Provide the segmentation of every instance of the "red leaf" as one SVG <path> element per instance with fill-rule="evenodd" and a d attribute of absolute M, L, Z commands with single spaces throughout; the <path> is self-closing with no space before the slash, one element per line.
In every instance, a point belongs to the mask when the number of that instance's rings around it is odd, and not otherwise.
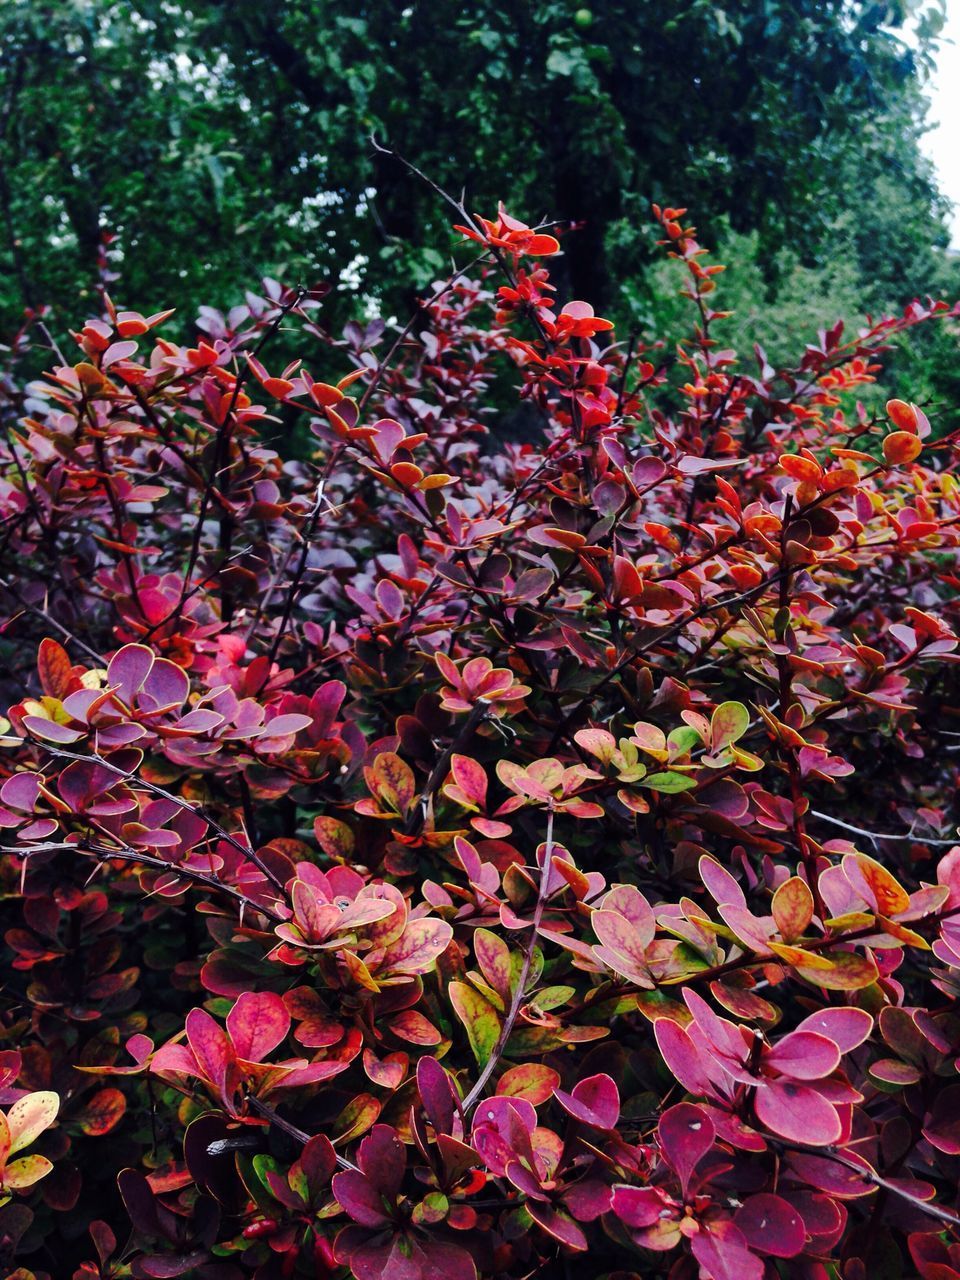
<path fill-rule="evenodd" d="M 336 1173 L 332 1180 L 332 1190 L 337 1202 L 353 1221 L 368 1227 L 385 1227 L 390 1221 L 379 1192 L 364 1174 L 351 1171 Z"/>
<path fill-rule="evenodd" d="M 188 1013 L 185 1023 L 188 1043 L 205 1078 L 222 1093 L 225 1088 L 227 1077 L 235 1057 L 224 1029 L 203 1009 L 194 1009 Z"/>
<path fill-rule="evenodd" d="M 714 1126 L 703 1109 L 693 1104 L 682 1102 L 672 1107 L 661 1116 L 658 1126 L 658 1138 L 665 1157 L 678 1176 L 685 1196 L 693 1172 L 698 1162 L 712 1147 L 715 1136 Z"/>
<path fill-rule="evenodd" d="M 841 1123 L 835 1108 L 810 1086 L 782 1080 L 767 1083 L 756 1091 L 754 1105 L 758 1120 L 779 1136 L 788 1140 L 816 1146 L 824 1146 L 837 1141 L 841 1135 Z"/>
<path fill-rule="evenodd" d="M 616 1127 L 620 1113 L 620 1097 L 616 1084 L 609 1075 L 601 1073 L 580 1081 L 570 1094 L 558 1089 L 553 1094 L 562 1107 L 574 1118 L 595 1128 L 611 1130 Z"/>
<path fill-rule="evenodd" d="M 769 1255 L 786 1258 L 795 1256 L 803 1251 L 806 1237 L 804 1222 L 800 1214 L 786 1201 L 776 1194 L 762 1193 L 750 1197 L 735 1213 L 734 1221 L 751 1247 Z"/>

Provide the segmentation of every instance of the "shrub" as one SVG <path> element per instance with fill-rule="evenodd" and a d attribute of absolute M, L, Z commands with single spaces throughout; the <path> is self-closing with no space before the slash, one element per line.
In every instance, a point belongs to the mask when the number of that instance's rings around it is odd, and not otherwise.
<path fill-rule="evenodd" d="M 679 210 L 656 210 L 664 245 L 686 268 L 693 333 L 636 350 L 581 301 L 555 302 L 548 267 L 559 241 L 508 216 L 461 220 L 476 257 L 434 291 L 392 343 L 380 323 L 324 336 L 315 299 L 274 284 L 225 316 L 207 309 L 195 346 L 165 338 L 170 317 L 106 309 L 75 335 L 80 358 L 21 388 L 16 367 L 36 356 L 42 323 L 31 316 L 11 348 L 0 500 L 9 716 L 0 790 L 7 959 L 2 1090 L 12 1150 L 36 1144 L 3 1185 L 4 1248 L 42 1276 L 446 1278 L 560 1275 L 586 1250 L 593 1273 L 713 1280 L 958 1274 L 960 849 L 954 842 L 958 696 L 955 628 L 960 495 L 953 468 L 955 434 L 904 399 L 874 413 L 856 401 L 894 337 L 954 315 L 944 303 L 917 303 L 848 337 L 838 323 L 783 369 L 721 347 L 713 266 Z M 318 382 L 300 362 L 270 372 L 275 335 L 298 322 L 345 376 Z M 513 380 L 532 438 L 507 441 L 489 409 Z M 268 442 L 282 428 L 313 433 L 315 458 L 285 462 Z"/>

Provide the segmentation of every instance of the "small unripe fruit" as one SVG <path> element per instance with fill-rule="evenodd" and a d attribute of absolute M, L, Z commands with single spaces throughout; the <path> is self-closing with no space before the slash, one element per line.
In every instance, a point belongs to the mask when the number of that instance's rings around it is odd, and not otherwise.
<path fill-rule="evenodd" d="M 586 8 L 581 8 L 576 11 L 574 15 L 574 22 L 577 27 L 583 29 L 590 27 L 594 20 L 592 11 Z"/>

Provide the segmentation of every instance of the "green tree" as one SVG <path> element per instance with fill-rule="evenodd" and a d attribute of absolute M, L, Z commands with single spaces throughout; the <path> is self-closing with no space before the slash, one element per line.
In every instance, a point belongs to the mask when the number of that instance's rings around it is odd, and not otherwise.
<path fill-rule="evenodd" d="M 9 0 L 0 13 L 0 199 L 6 276 L 0 303 L 8 322 L 23 304 L 50 300 L 71 320 L 92 299 L 103 230 L 116 233 L 117 294 L 130 306 L 152 307 L 175 295 L 190 304 L 235 302 L 266 273 L 300 281 L 339 280 L 355 311 L 355 291 L 375 291 L 387 311 L 399 309 L 445 265 L 441 254 L 415 247 L 438 242 L 448 214 L 432 191 L 370 143 L 375 134 L 484 212 L 501 196 L 530 219 L 546 215 L 581 226 L 564 241 L 561 286 L 601 307 L 614 306 L 623 281 L 642 282 L 650 254 L 649 202 L 684 203 L 709 237 L 727 223 L 738 233 L 755 232 L 768 281 L 787 249 L 809 268 L 822 264 L 836 248 L 836 228 L 853 220 L 852 246 L 872 304 L 937 287 L 942 277 L 943 207 L 918 147 L 922 76 L 940 21 L 940 7 L 866 0 L 591 0 L 590 7 L 550 0 L 505 5 L 489 0 L 372 0 L 347 7 L 337 0 Z M 907 20 L 919 25 L 919 44 L 911 50 L 899 36 Z"/>

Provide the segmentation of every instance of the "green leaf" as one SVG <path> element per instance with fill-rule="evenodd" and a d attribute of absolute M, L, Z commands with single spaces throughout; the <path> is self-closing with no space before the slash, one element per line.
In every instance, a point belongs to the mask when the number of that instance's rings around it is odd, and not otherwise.
<path fill-rule="evenodd" d="M 750 722 L 750 714 L 746 706 L 737 701 L 729 701 L 721 704 L 714 710 L 711 721 L 712 750 L 716 752 L 740 739 L 747 730 Z"/>
<path fill-rule="evenodd" d="M 670 794 L 679 793 L 694 788 L 696 784 L 695 780 L 687 775 L 671 772 L 662 772 L 648 775 L 639 785 L 660 792 Z"/>

